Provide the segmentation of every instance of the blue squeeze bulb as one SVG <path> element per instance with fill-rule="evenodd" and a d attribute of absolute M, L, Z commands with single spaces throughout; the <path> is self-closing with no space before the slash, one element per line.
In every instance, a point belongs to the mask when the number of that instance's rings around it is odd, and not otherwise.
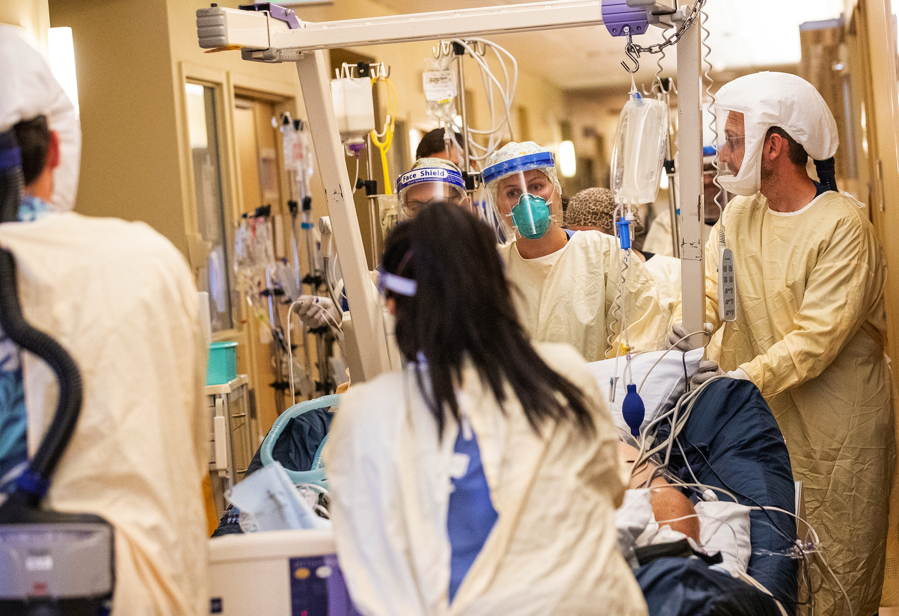
<path fill-rule="evenodd" d="M 622 414 L 626 424 L 631 428 L 631 433 L 635 438 L 639 438 L 640 434 L 640 428 L 643 422 L 645 415 L 645 407 L 641 397 L 638 393 L 635 384 L 629 384 L 626 386 L 627 392 L 622 404 Z"/>

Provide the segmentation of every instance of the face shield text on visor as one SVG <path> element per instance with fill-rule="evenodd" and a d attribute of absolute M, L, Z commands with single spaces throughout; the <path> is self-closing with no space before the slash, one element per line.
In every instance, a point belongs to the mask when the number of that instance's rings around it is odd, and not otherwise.
<path fill-rule="evenodd" d="M 466 198 L 465 185 L 461 173 L 453 169 L 422 167 L 408 172 L 400 176 L 397 181 L 397 190 L 400 220 L 407 220 L 413 218 L 424 208 L 432 203 L 445 202 L 456 205 L 462 205 Z"/>
<path fill-rule="evenodd" d="M 484 182 L 487 187 L 491 206 L 495 209 L 498 219 L 503 221 L 507 237 L 511 237 L 512 228 L 524 239 L 538 239 L 544 236 L 548 230 L 553 219 L 559 222 L 560 218 L 556 184 L 546 171 L 554 168 L 554 161 L 551 152 L 537 152 L 499 162 L 486 168 L 483 173 Z"/>

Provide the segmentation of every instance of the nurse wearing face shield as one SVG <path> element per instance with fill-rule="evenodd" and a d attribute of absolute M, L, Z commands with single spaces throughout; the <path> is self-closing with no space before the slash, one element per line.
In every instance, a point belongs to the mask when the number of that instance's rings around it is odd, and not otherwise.
<path fill-rule="evenodd" d="M 422 158 L 417 161 L 410 171 L 400 176 L 397 181 L 397 190 L 400 220 L 408 220 L 415 217 L 424 207 L 437 202 L 445 202 L 470 208 L 470 200 L 467 195 L 462 174 L 454 164 L 446 160 L 438 158 Z"/>
<path fill-rule="evenodd" d="M 832 158 L 839 146 L 836 121 L 814 86 L 794 75 L 762 73 L 736 79 L 718 91 L 718 120 L 725 133 L 720 158 L 727 172 L 719 181 L 726 190 L 738 195 L 728 206 L 718 224 L 733 255 L 736 281 L 736 321 L 724 323 L 718 364 L 733 377 L 751 380 L 760 390 L 781 427 L 790 455 L 794 479 L 802 481 L 807 517 L 820 536 L 828 562 L 848 594 L 855 614 L 877 613 L 883 583 L 889 499 L 895 449 L 888 368 L 884 354 L 886 331 L 884 308 L 886 265 L 884 254 L 861 203 L 836 191 Z M 718 228 L 706 246 L 706 321 L 718 326 Z M 826 586 L 816 595 L 815 614 L 850 614 L 839 589 Z M 805 170 L 809 155 L 815 160 L 819 181 L 814 181 Z"/>
<path fill-rule="evenodd" d="M 631 259 L 626 271 L 621 271 L 623 253 L 614 238 L 596 231 L 568 232 L 562 229 L 561 188 L 557 177 L 552 153 L 532 142 L 512 143 L 493 153 L 483 174 L 491 204 L 507 238 L 514 238 L 498 248 L 507 265 L 506 275 L 519 291 L 514 295 L 518 312 L 527 331 L 534 340 L 572 344 L 588 362 L 615 356 L 623 342 L 628 339 L 631 349 L 643 351 L 658 349 L 662 316 L 654 284 L 640 259 Z M 627 336 L 622 329 L 622 305 L 626 316 Z"/>
<path fill-rule="evenodd" d="M 432 203 L 445 202 L 460 206 L 470 210 L 470 199 L 466 193 L 463 177 L 457 166 L 446 159 L 425 157 L 417 160 L 410 171 L 400 176 L 397 181 L 396 191 L 398 202 L 398 217 L 400 221 L 410 220 Z M 296 311 L 303 324 L 310 328 L 318 328 L 327 326 L 338 327 L 343 319 L 343 311 L 329 298 L 310 295 L 301 295 Z"/>

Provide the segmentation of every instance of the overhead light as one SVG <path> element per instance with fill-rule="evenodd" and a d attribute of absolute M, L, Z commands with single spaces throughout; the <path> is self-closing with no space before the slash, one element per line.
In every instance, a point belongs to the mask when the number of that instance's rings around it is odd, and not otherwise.
<path fill-rule="evenodd" d="M 48 31 L 49 62 L 52 73 L 61 86 L 73 105 L 77 116 L 79 113 L 79 104 L 72 31 L 71 27 L 52 27 Z"/>
<path fill-rule="evenodd" d="M 571 140 L 561 141 L 559 148 L 559 165 L 562 176 L 568 178 L 576 176 L 576 159 L 574 145 Z"/>

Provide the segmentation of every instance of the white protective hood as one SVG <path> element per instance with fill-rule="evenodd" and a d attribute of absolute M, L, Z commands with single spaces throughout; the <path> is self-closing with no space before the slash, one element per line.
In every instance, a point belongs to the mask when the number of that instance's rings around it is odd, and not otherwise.
<path fill-rule="evenodd" d="M 51 204 L 56 211 L 69 211 L 73 209 L 77 190 L 80 164 L 81 138 L 80 124 L 73 105 L 53 75 L 43 56 L 22 38 L 18 29 L 12 26 L 0 25 L 0 132 L 5 132 L 21 121 L 30 120 L 43 114 L 47 117 L 50 130 L 58 134 L 60 146 L 60 164 L 54 172 L 54 192 Z"/>
<path fill-rule="evenodd" d="M 719 176 L 720 183 L 726 191 L 743 196 L 752 196 L 760 190 L 761 172 L 761 152 L 766 133 L 773 125 L 782 128 L 805 149 L 814 160 L 825 160 L 834 156 L 839 144 L 838 130 L 834 117 L 823 98 L 810 83 L 795 75 L 773 72 L 762 72 L 739 78 L 723 86 L 716 95 L 717 128 L 722 141 L 728 111 L 743 112 L 745 125 L 745 153 L 739 173 L 735 176 Z"/>

